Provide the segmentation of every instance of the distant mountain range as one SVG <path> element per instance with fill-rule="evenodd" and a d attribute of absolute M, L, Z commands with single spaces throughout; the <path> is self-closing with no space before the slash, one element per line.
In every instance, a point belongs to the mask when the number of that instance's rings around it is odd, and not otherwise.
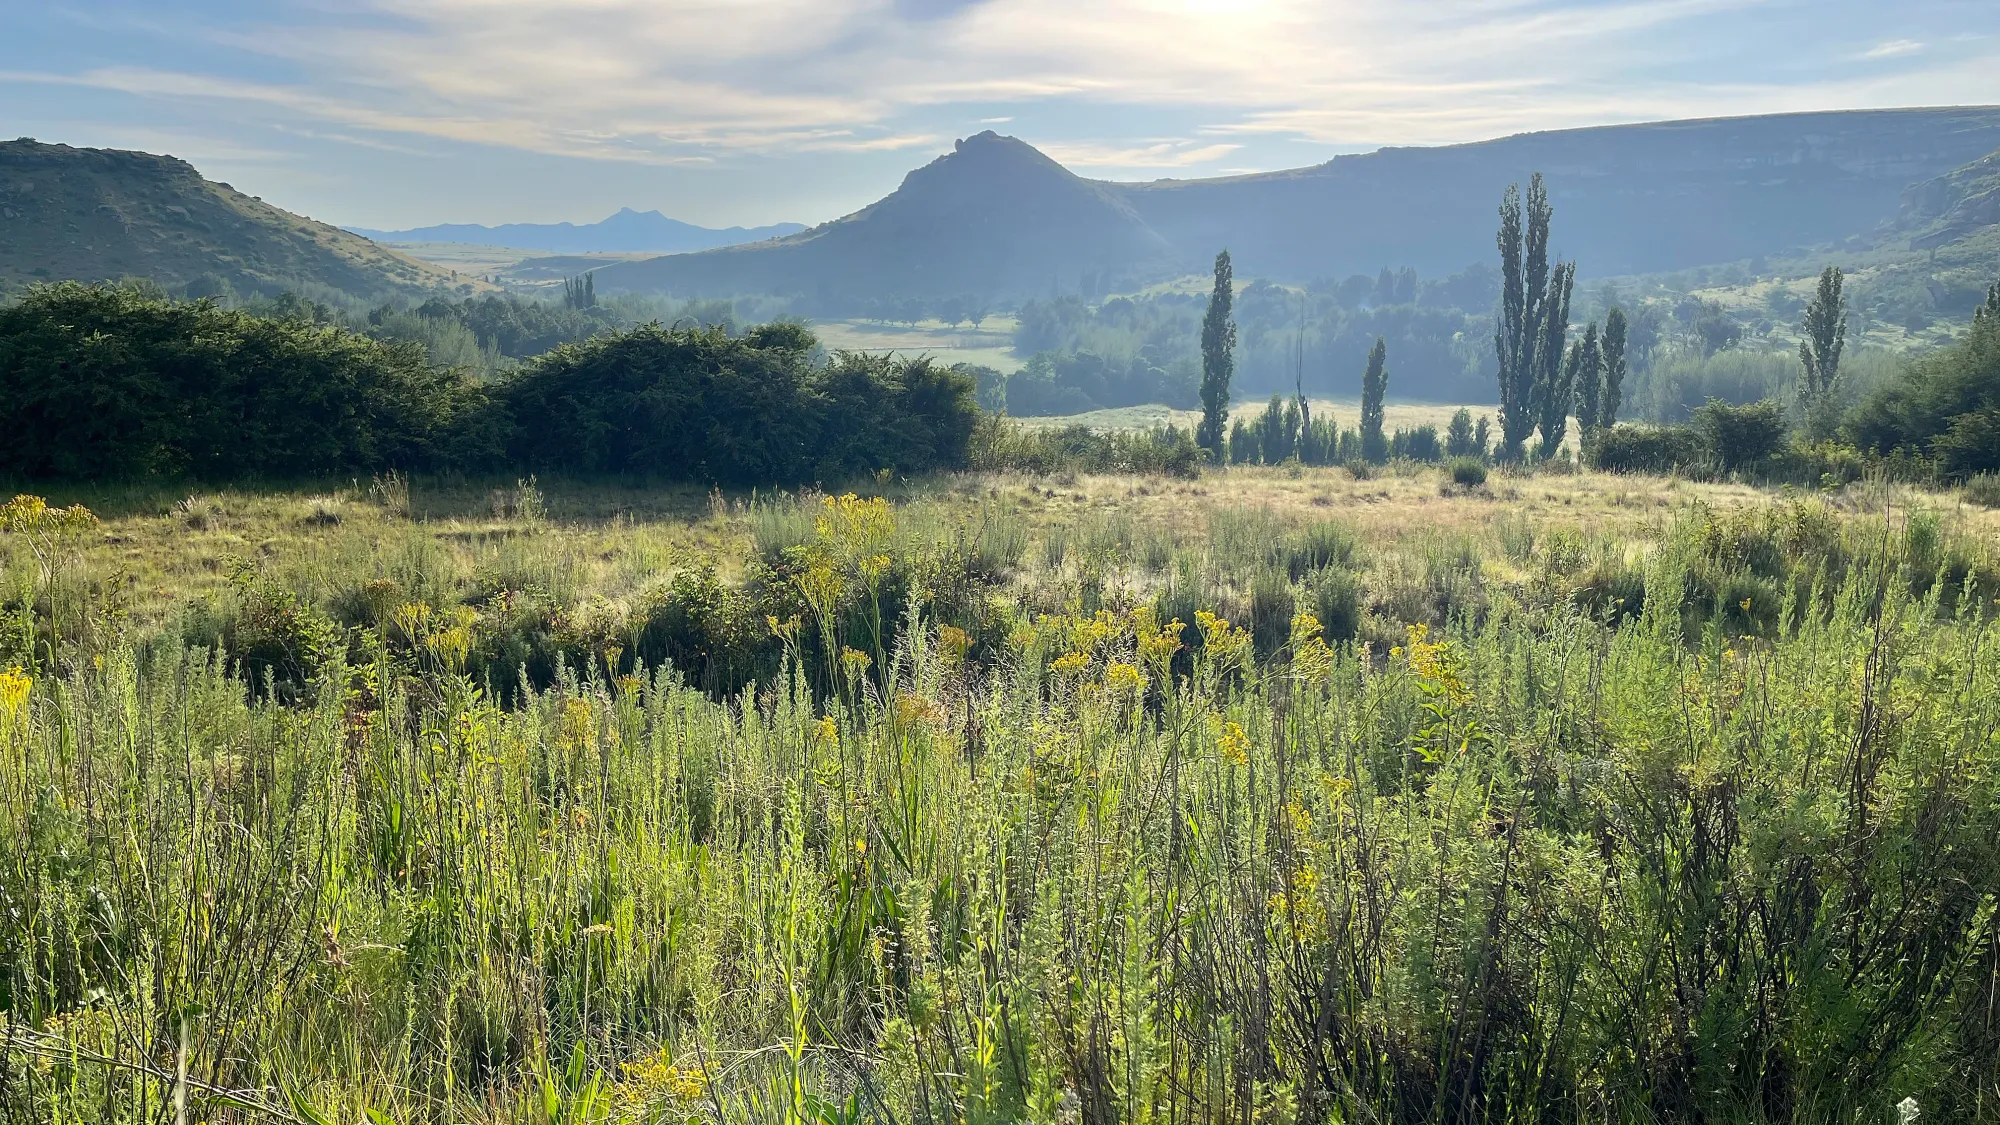
<path fill-rule="evenodd" d="M 148 278 L 171 288 L 250 295 L 325 286 L 369 301 L 454 287 L 470 293 L 482 285 L 332 226 L 295 215 L 202 177 L 191 165 L 176 158 L 131 151 L 79 148 L 24 139 L 0 142 L 0 289 L 41 281 Z"/>
<path fill-rule="evenodd" d="M 1022 141 L 988 132 L 957 142 L 954 151 L 909 174 L 896 192 L 854 214 L 789 236 L 749 245 L 614 264 L 595 271 L 599 289 L 708 294 L 763 292 L 869 297 L 974 294 L 997 297 L 1118 290 L 1205 268 L 1217 249 L 1231 249 L 1239 276 L 1301 281 L 1412 265 L 1427 274 L 1449 273 L 1491 256 L 1497 205 L 1506 186 L 1545 172 L 1556 209 L 1552 249 L 1595 276 L 1662 272 L 1859 239 L 1896 214 L 1904 191 L 2000 149 L 2000 106 L 1795 114 L 1616 126 L 1527 134 L 1467 145 L 1385 149 L 1302 169 L 1218 179 L 1121 184 L 1081 179 Z"/>
<path fill-rule="evenodd" d="M 783 223 L 760 227 L 706 228 L 673 219 L 656 210 L 642 212 L 626 208 L 595 224 L 507 224 L 501 225 L 447 224 L 397 231 L 382 231 L 350 227 L 350 231 L 378 241 L 411 243 L 424 242 L 462 243 L 569 254 L 606 253 L 681 253 L 729 246 L 793 234 L 807 229 L 803 224 Z"/>

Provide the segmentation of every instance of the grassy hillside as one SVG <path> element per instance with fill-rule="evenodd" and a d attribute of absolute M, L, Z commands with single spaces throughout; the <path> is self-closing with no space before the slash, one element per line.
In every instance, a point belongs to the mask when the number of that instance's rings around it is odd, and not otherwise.
<path fill-rule="evenodd" d="M 22 139 L 0 143 L 0 288 L 15 289 L 39 281 L 144 278 L 197 293 L 273 294 L 285 290 L 331 290 L 369 301 L 397 294 L 450 289 L 471 292 L 484 287 L 470 278 L 459 279 L 450 269 L 419 261 L 332 226 L 295 215 L 203 177 L 192 165 L 173 157 L 121 150 L 80 149 Z"/>

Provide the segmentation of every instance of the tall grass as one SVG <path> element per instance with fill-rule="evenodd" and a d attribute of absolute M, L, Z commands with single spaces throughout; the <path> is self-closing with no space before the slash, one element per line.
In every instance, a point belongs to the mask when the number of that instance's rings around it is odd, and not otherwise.
<path fill-rule="evenodd" d="M 1767 522 L 1687 519 L 1639 565 L 1640 606 L 1609 616 L 1576 599 L 1542 606 L 1483 580 L 1477 546 L 1438 535 L 1402 563 L 1420 612 L 1386 644 L 1348 645 L 1310 610 L 1359 612 L 1351 539 L 1304 532 L 1299 587 L 1283 553 L 1236 560 L 1183 554 L 1150 605 L 1105 590 L 1100 606 L 1012 614 L 1005 642 L 984 656 L 911 597 L 888 645 L 809 668 L 811 622 L 779 636 L 778 673 L 721 698 L 667 667 L 567 660 L 499 705 L 448 641 L 400 647 L 391 634 L 329 654 L 297 697 L 248 690 L 221 659 L 166 636 L 114 639 L 0 678 L 0 1043 L 0 1111 L 19 1121 L 681 1122 L 1891 1121 L 1906 1098 L 1937 1120 L 1987 1120 L 2000 1110 L 2000 691 L 1988 591 L 1933 525 L 1889 536 L 1779 514 Z M 1610 561 L 1558 534 L 1522 548 L 1524 561 L 1582 572 Z M 1212 615 L 1221 570 L 1249 577 L 1240 625 Z M 1764 581 L 1770 617 L 1730 617 L 1733 579 Z M 878 510 L 857 502 L 849 534 L 888 542 Z"/>

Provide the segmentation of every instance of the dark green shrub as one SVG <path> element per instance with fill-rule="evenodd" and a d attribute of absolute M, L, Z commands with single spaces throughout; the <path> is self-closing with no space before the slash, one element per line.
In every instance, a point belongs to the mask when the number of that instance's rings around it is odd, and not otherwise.
<path fill-rule="evenodd" d="M 1724 473 L 1755 471 L 1776 456 L 1784 446 L 1787 430 L 1783 408 L 1771 400 L 1737 406 L 1715 398 L 1694 411 L 1690 425 L 1701 445 L 1702 452 L 1711 466 Z"/>
<path fill-rule="evenodd" d="M 1277 545 L 1276 554 L 1291 580 L 1299 581 L 1309 574 L 1330 566 L 1349 568 L 1353 566 L 1359 542 L 1347 525 L 1322 519 L 1288 535 Z"/>
<path fill-rule="evenodd" d="M 2000 470 L 2000 287 L 1994 288 L 1970 329 L 1955 345 L 1909 363 L 1898 378 L 1878 388 L 1849 415 L 1844 427 L 1845 434 L 1858 448 L 1881 455 L 1895 454 L 1934 459 L 1942 472 L 1954 477 Z"/>
<path fill-rule="evenodd" d="M 1428 463 L 1443 460 L 1444 446 L 1434 425 L 1425 424 L 1408 431 L 1397 429 L 1391 439 L 1390 456 Z"/>
<path fill-rule="evenodd" d="M 506 399 L 517 425 L 510 451 L 518 466 L 690 480 L 753 483 L 837 479 L 886 468 L 917 472 L 964 465 L 977 418 L 972 378 L 928 361 L 845 353 L 823 370 L 807 362 L 814 340 L 803 327 L 781 322 L 733 339 L 718 328 L 671 332 L 655 324 L 559 348 L 531 365 L 505 389 Z"/>
<path fill-rule="evenodd" d="M 1330 645 L 1353 640 L 1359 633 L 1362 621 L 1362 593 L 1359 581 L 1352 571 L 1338 566 L 1329 566 L 1314 572 L 1307 583 L 1310 607 L 1322 627 L 1324 638 Z"/>
<path fill-rule="evenodd" d="M 1488 478 L 1488 470 L 1484 463 L 1478 459 L 1470 456 L 1459 456 L 1450 462 L 1447 471 L 1451 481 L 1462 488 L 1471 489 L 1483 486 Z"/>
<path fill-rule="evenodd" d="M 1260 660 L 1270 660 L 1289 640 L 1291 623 L 1296 607 L 1296 593 L 1290 580 L 1283 570 L 1267 568 L 1260 571 L 1253 580 L 1250 593 L 1250 629 L 1254 650 Z"/>
<path fill-rule="evenodd" d="M 1666 474 L 1699 463 L 1703 450 L 1699 435 L 1689 426 L 1656 426 L 1620 425 L 1599 433 L 1593 452 L 1595 467 L 1608 472 Z"/>
<path fill-rule="evenodd" d="M 419 345 L 386 343 L 299 319 L 267 319 L 201 302 L 177 303 L 127 288 L 66 283 L 32 289 L 21 302 L 0 309 L 0 394 L 10 439 L 0 445 L 0 473 L 29 478 L 117 479 L 159 474 L 215 479 L 366 473 L 389 467 L 434 467 L 483 462 L 496 452 L 501 427 L 487 394 L 455 371 L 432 369 Z"/>

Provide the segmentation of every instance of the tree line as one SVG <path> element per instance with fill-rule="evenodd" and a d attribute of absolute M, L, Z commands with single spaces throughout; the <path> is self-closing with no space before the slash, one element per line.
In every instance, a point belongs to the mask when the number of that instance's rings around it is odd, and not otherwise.
<path fill-rule="evenodd" d="M 0 395 L 9 439 L 0 445 L 0 476 L 111 480 L 171 475 L 207 480 L 325 476 L 387 470 L 570 471 L 720 483 L 805 482 L 889 469 L 918 472 L 963 466 L 978 417 L 971 377 L 928 361 L 845 354 L 818 362 L 816 341 L 804 326 L 778 322 L 736 336 L 716 327 L 666 328 L 653 323 L 560 346 L 496 380 L 481 381 L 462 368 L 434 365 L 420 344 L 379 339 L 301 317 L 266 317 L 204 301 L 180 302 L 126 288 L 68 283 L 37 288 L 0 312 Z"/>

